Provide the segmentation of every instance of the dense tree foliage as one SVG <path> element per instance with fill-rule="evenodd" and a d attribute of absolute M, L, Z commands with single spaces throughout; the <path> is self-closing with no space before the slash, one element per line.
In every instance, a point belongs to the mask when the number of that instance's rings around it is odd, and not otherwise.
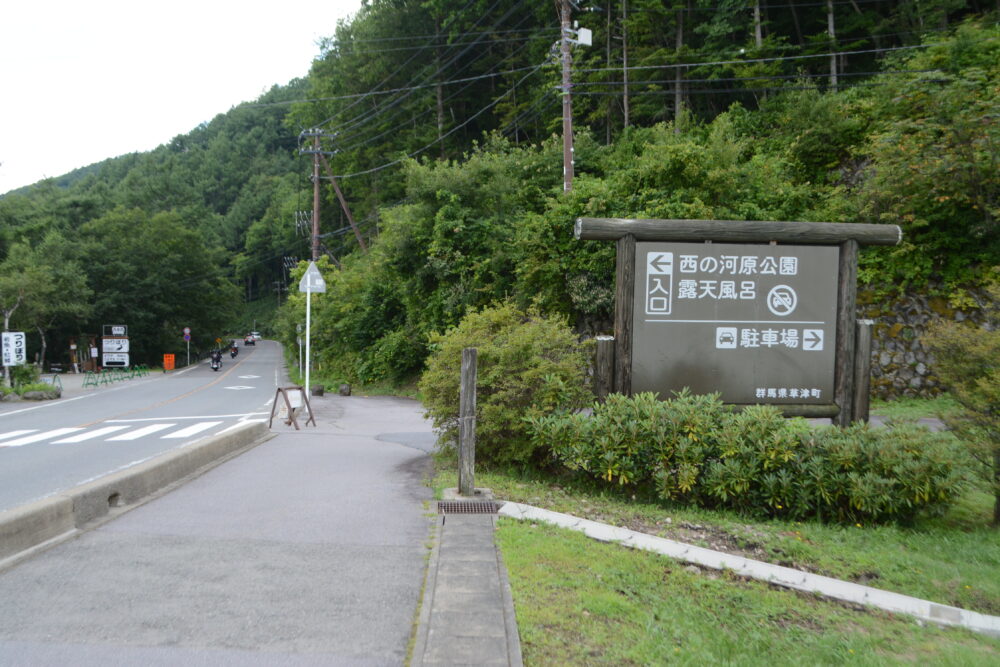
<path fill-rule="evenodd" d="M 996 224 L 998 201 L 997 110 L 1000 30 L 970 18 L 994 8 L 957 0 L 773 4 L 719 0 L 615 0 L 593 12 L 581 4 L 572 17 L 593 32 L 593 46 L 572 48 L 576 178 L 571 193 L 562 193 L 559 15 L 552 5 L 521 0 L 368 0 L 325 41 L 307 77 L 274 89 L 149 152 L 114 158 L 0 198 L 0 307 L 19 289 L 15 266 L 49 267 L 28 298 L 47 305 L 12 309 L 12 326 L 35 332 L 33 349 L 116 322 L 133 323 L 139 353 L 151 357 L 179 344 L 178 327 L 191 325 L 202 344 L 217 336 L 240 301 L 278 303 L 295 278 L 289 269 L 309 255 L 308 212 L 312 207 L 312 141 L 315 134 L 371 251 L 362 252 L 323 170 L 320 223 L 330 293 L 317 301 L 320 359 L 345 378 L 399 380 L 422 368 L 431 335 L 456 325 L 466 313 L 506 299 L 568 317 L 579 331 L 605 331 L 610 319 L 613 249 L 572 239 L 572 220 L 579 215 L 597 216 L 887 222 L 903 226 L 907 243 L 863 255 L 862 279 L 886 290 L 941 280 L 954 299 L 966 284 L 987 282 L 1000 262 Z M 292 293 L 279 319 L 284 339 L 293 342 L 302 301 Z"/>

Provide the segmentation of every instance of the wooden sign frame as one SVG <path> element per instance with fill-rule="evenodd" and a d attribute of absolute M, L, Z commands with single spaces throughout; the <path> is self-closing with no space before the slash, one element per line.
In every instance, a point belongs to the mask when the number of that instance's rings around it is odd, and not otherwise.
<path fill-rule="evenodd" d="M 830 417 L 836 425 L 846 426 L 856 419 L 867 417 L 867 400 L 863 400 L 859 390 L 868 386 L 867 365 L 858 356 L 856 339 L 870 340 L 870 335 L 855 326 L 857 294 L 858 253 L 860 245 L 896 245 L 902 240 L 902 230 L 899 226 L 853 223 L 733 221 L 704 220 L 593 218 L 578 218 L 575 224 L 575 238 L 582 240 L 614 240 L 617 248 L 614 329 L 614 357 L 611 384 L 611 391 L 629 395 L 632 389 L 633 303 L 636 273 L 636 241 L 819 245 L 835 245 L 839 247 L 834 384 L 833 402 L 829 404 L 777 405 L 787 416 Z"/>
<path fill-rule="evenodd" d="M 300 392 L 302 397 L 303 403 L 307 410 L 309 416 L 304 425 L 308 425 L 312 421 L 313 427 L 317 426 L 314 415 L 305 390 L 302 386 L 290 386 L 292 387 L 277 388 L 275 396 L 272 405 L 268 427 L 271 427 L 275 413 L 279 406 L 277 397 L 281 396 L 287 409 L 288 419 L 284 422 L 286 426 L 293 424 L 296 430 L 300 430 L 294 410 L 288 397 L 288 391 L 296 390 Z"/>

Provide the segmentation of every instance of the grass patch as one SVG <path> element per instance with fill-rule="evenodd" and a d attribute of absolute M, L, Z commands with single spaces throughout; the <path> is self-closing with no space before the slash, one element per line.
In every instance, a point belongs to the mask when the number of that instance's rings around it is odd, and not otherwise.
<path fill-rule="evenodd" d="M 955 415 L 962 411 L 961 405 L 949 395 L 943 394 L 932 399 L 902 398 L 887 401 L 878 399 L 872 399 L 870 405 L 870 414 L 883 416 L 893 420 L 911 421 L 923 418 L 936 418 L 943 419 L 948 416 Z"/>
<path fill-rule="evenodd" d="M 544 525 L 501 519 L 497 536 L 510 577 L 525 663 L 535 665 L 771 664 L 879 664 L 895 662 L 990 666 L 1000 660 L 1000 641 L 960 630 L 923 627 L 912 619 L 836 603 L 719 573 L 703 572 L 663 557 L 590 540 L 581 534 Z"/>
<path fill-rule="evenodd" d="M 816 522 L 752 521 L 737 514 L 667 504 L 653 497 L 644 497 L 574 476 L 550 477 L 537 473 L 476 470 L 476 487 L 490 487 L 497 498 L 528 504 L 758 560 L 782 565 L 993 615 L 1000 615 L 1000 531 L 988 528 L 992 497 L 984 491 L 970 492 L 949 515 L 908 527 L 894 526 L 829 525 Z M 456 467 L 449 461 L 433 480 L 434 490 L 457 486 Z"/>

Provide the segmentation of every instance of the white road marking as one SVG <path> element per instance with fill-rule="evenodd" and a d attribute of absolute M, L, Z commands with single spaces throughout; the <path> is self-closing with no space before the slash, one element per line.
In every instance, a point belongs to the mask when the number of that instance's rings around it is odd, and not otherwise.
<path fill-rule="evenodd" d="M 0 444 L 0 446 L 9 447 L 15 447 L 55 438 L 82 430 L 83 428 L 71 427 L 69 428 L 62 428 L 38 433 L 6 442 Z"/>
<path fill-rule="evenodd" d="M 253 412 L 249 413 L 245 413 L 214 415 L 188 416 L 154 417 L 150 418 L 124 419 L 115 419 L 107 420 L 106 423 L 133 423 L 144 422 L 167 421 L 198 420 L 212 420 L 232 418 L 246 418 L 254 416 L 268 414 L 265 412 Z"/>
<path fill-rule="evenodd" d="M 38 429 L 25 429 L 23 430 L 18 430 L 0 434 L 0 440 L 3 440 L 35 432 Z"/>
<path fill-rule="evenodd" d="M 99 437 L 128 428 L 125 424 L 121 426 L 112 426 L 101 428 L 96 430 L 83 433 L 66 438 L 54 441 L 54 444 L 69 444 L 82 442 L 91 439 Z"/>
<path fill-rule="evenodd" d="M 163 439 L 177 439 L 189 437 L 208 429 L 223 423 L 220 421 L 215 421 L 213 422 L 202 422 L 188 427 L 167 435 L 162 436 Z"/>
<path fill-rule="evenodd" d="M 173 423 L 161 423 L 159 424 L 153 424 L 116 436 L 106 439 L 109 441 L 128 441 L 135 440 L 151 434 L 177 425 Z"/>

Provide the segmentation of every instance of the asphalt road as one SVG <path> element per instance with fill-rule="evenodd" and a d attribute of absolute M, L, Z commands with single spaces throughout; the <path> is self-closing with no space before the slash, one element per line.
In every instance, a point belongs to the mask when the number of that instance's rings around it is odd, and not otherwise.
<path fill-rule="evenodd" d="M 133 510 L 0 573 L 0 666 L 214 665 L 404 665 L 423 583 L 434 515 L 430 510 L 431 489 L 424 484 L 433 434 L 418 402 L 394 397 L 327 396 L 311 400 L 318 425 L 297 430 L 274 419 L 275 437 Z M 250 358 L 266 358 L 266 345 Z M 150 411 L 176 410 L 174 403 Z"/>
<path fill-rule="evenodd" d="M 244 421 L 267 421 L 276 386 L 284 382 L 279 344 L 262 340 L 255 346 L 241 348 L 236 360 L 225 355 L 221 371 L 211 371 L 207 361 L 177 372 L 152 375 L 94 389 L 67 391 L 63 399 L 38 403 L 0 403 L 0 510 L 9 509 L 142 462 L 164 452 L 222 432 Z"/>

